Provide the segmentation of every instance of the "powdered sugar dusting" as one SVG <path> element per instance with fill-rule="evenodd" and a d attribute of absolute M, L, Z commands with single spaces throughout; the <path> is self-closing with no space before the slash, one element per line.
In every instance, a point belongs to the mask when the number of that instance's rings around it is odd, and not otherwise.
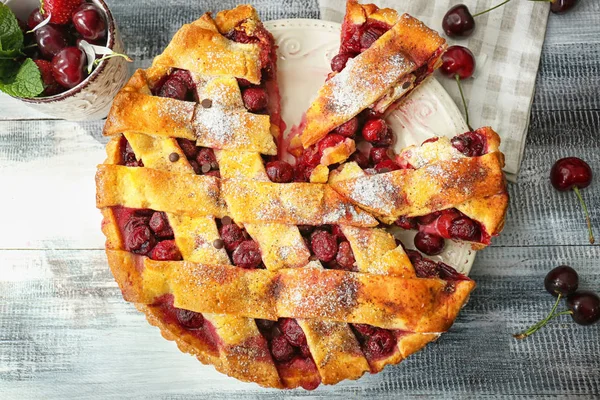
<path fill-rule="evenodd" d="M 392 85 L 415 65 L 401 53 L 381 54 L 380 62 L 374 65 L 366 55 L 368 51 L 348 61 L 346 68 L 336 75 L 328 82 L 331 92 L 331 96 L 326 107 L 335 113 L 350 118 L 357 114 L 386 93 Z"/>
<path fill-rule="evenodd" d="M 390 173 L 373 175 L 356 179 L 351 188 L 350 197 L 357 202 L 364 206 L 386 214 L 391 214 L 396 203 L 398 188 L 392 183 Z"/>
<path fill-rule="evenodd" d="M 243 127 L 241 120 L 243 112 L 225 110 L 221 105 L 213 104 L 213 107 L 206 109 L 198 106 L 195 117 L 195 124 L 198 137 L 198 141 L 201 145 L 209 147 L 221 148 L 225 145 L 233 143 L 234 136 L 236 136 L 236 143 L 243 145 L 249 143 L 240 143 L 245 136 L 243 135 L 234 135 Z"/>

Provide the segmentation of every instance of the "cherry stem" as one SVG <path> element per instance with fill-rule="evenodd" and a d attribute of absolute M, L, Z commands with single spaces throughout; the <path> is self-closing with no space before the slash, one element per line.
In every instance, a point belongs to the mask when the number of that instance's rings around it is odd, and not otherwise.
<path fill-rule="evenodd" d="M 529 336 L 537 331 L 546 325 L 553 319 L 558 317 L 562 315 L 572 314 L 572 311 L 569 310 L 556 313 L 555 312 L 562 297 L 562 294 L 559 293 L 556 301 L 550 313 L 542 320 L 532 326 L 526 330 L 517 334 L 514 334 L 513 337 L 520 340 L 525 338 Z"/>
<path fill-rule="evenodd" d="M 595 240 L 592 229 L 591 221 L 585 201 L 584 201 L 579 189 L 577 186 L 574 186 L 573 189 L 579 200 L 582 207 L 583 208 L 586 219 L 589 235 L 589 240 L 590 244 L 594 244 Z"/>
<path fill-rule="evenodd" d="M 472 17 L 476 17 L 491 11 L 502 6 L 507 3 L 511 1 L 512 0 L 505 0 L 505 1 L 491 8 L 486 10 L 472 15 Z M 550 0 L 543 0 L 546 1 L 552 1 Z"/>
<path fill-rule="evenodd" d="M 464 109 L 466 121 L 467 127 L 468 125 L 469 130 L 473 131 L 472 127 L 471 126 L 470 127 L 468 110 L 465 98 L 463 93 L 462 86 L 460 82 L 461 80 L 458 74 L 455 74 L 455 79 L 457 83 L 461 97 Z"/>
<path fill-rule="evenodd" d="M 128 56 L 124 54 L 117 53 L 114 53 L 106 55 L 99 59 L 94 61 L 94 64 L 97 65 L 101 62 L 105 60 L 112 59 L 110 58 L 120 57 L 124 58 L 127 62 L 133 62 L 133 60 Z"/>

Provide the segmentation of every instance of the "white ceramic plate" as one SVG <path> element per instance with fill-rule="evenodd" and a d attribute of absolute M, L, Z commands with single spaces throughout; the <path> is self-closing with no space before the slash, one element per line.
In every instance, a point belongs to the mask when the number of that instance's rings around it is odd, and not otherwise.
<path fill-rule="evenodd" d="M 289 129 L 300 122 L 302 115 L 321 86 L 330 70 L 330 59 L 338 53 L 341 24 L 319 20 L 301 19 L 266 21 L 265 26 L 274 36 L 279 49 L 278 77 L 282 100 L 282 116 Z M 416 90 L 387 119 L 397 137 L 394 147 L 395 152 L 412 144 L 418 144 L 433 136 L 446 136 L 451 137 L 469 130 L 454 102 L 442 87 L 434 78 L 430 77 Z M 475 253 L 468 245 L 447 240 L 445 249 L 442 254 L 430 258 L 443 261 L 453 266 L 460 272 L 468 274 L 474 261 Z M 408 248 L 414 248 L 413 239 L 416 232 L 398 229 L 396 234 Z"/>

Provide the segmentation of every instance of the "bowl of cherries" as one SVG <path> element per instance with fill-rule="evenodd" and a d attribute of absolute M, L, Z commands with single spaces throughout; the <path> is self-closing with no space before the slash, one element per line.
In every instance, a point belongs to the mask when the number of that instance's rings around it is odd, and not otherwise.
<path fill-rule="evenodd" d="M 106 118 L 115 95 L 125 83 L 128 75 L 127 61 L 131 61 L 123 52 L 123 45 L 113 16 L 103 0 L 9 0 L 0 6 L 0 39 L 2 43 L 0 58 L 0 91 L 19 99 L 32 108 L 51 116 L 75 121 Z"/>

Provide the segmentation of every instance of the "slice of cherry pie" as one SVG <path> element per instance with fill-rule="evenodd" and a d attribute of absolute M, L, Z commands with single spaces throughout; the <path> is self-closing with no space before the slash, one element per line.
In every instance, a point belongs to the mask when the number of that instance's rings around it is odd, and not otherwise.
<path fill-rule="evenodd" d="M 381 371 L 387 364 L 396 364 L 449 329 L 474 287 L 474 282 L 444 263 L 433 261 L 405 248 L 380 221 L 426 231 L 445 232 L 446 237 L 486 244 L 501 228 L 504 212 L 488 213 L 486 207 L 503 202 L 505 192 L 497 135 L 486 129 L 448 139 L 440 138 L 393 156 L 384 152 L 372 156 L 403 168 L 393 172 L 357 162 L 344 163 L 330 173 L 331 163 L 312 168 L 309 175 L 321 174 L 320 183 L 297 177 L 302 161 L 293 166 L 282 160 L 285 149 L 277 83 L 276 46 L 251 6 L 241 6 L 185 25 L 149 69 L 137 71 L 116 98 L 103 132 L 110 137 L 106 160 L 97 171 L 97 205 L 102 211 L 108 263 L 125 299 L 135 304 L 169 341 L 225 374 L 270 388 L 311 388 Z M 413 85 L 434 66 L 438 55 L 427 42 L 411 44 L 412 60 L 422 60 L 406 70 L 389 71 L 369 49 L 385 48 L 380 57 L 404 57 L 405 44 L 429 31 L 415 19 L 351 1 L 343 35 L 358 38 L 359 49 L 374 62 L 373 74 L 388 77 L 388 91 L 403 78 Z M 466 236 L 462 219 L 478 224 L 479 236 Z M 358 6 L 368 17 L 360 25 L 354 17 Z M 389 49 L 385 31 L 396 29 L 401 36 L 392 36 Z M 447 198 L 427 185 L 450 190 Z M 469 179 L 472 168 L 483 169 L 476 179 Z M 382 202 L 364 200 L 370 195 L 384 197 Z M 389 187 L 402 193 L 399 200 L 388 192 Z M 336 157 L 336 151 L 323 151 L 320 156 Z M 368 191 L 359 196 L 356 187 L 363 185 Z M 461 191 L 456 182 L 471 183 Z M 434 170 L 440 171 L 436 179 L 429 179 Z M 435 39 L 437 50 L 444 44 Z"/>

